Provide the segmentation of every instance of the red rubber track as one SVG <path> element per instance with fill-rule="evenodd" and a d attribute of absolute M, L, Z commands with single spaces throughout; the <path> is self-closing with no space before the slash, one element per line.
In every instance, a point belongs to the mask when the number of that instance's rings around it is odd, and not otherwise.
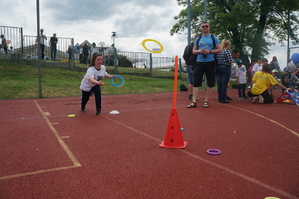
<path fill-rule="evenodd" d="M 205 91 L 200 91 L 200 99 L 197 108 L 187 109 L 186 105 L 190 103 L 185 92 L 177 92 L 177 110 L 184 140 L 189 142 L 185 149 L 172 149 L 159 147 L 165 136 L 172 106 L 173 93 L 163 93 L 112 95 L 103 96 L 103 113 L 99 116 L 95 115 L 94 96 L 89 100 L 86 112 L 80 112 L 80 97 L 12 100 L 0 101 L 1 114 L 0 119 L 0 169 L 0 199 L 46 198 L 102 198 L 106 199 L 123 198 L 155 198 L 172 199 L 176 198 L 231 199 L 263 199 L 269 196 L 281 198 L 299 198 L 299 126 L 298 119 L 299 107 L 294 103 L 253 104 L 248 100 L 237 100 L 237 90 L 231 89 L 228 94 L 234 99 L 228 104 L 217 103 L 217 91 L 213 91 L 213 96 L 210 102 L 210 108 L 202 108 Z M 222 155 L 209 155 L 205 152 L 209 149 L 219 149 Z M 113 115 L 108 113 L 115 109 L 121 114 Z M 280 96 L 280 89 L 274 89 L 276 97 Z M 68 117 L 69 114 L 76 114 L 73 118 Z"/>

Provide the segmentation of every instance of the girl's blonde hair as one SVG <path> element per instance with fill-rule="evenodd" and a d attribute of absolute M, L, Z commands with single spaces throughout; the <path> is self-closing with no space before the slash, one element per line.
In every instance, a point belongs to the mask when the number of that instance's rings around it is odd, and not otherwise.
<path fill-rule="evenodd" d="M 221 48 L 223 49 L 228 48 L 231 44 L 232 43 L 228 40 L 224 39 L 221 41 Z"/>

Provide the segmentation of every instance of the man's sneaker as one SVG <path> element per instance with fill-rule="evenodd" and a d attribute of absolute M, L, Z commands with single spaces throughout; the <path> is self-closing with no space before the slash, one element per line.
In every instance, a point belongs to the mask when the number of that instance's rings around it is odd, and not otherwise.
<path fill-rule="evenodd" d="M 188 100 L 192 100 L 193 96 L 192 94 L 191 95 L 190 94 L 188 98 L 190 99 Z"/>
<path fill-rule="evenodd" d="M 86 109 L 85 108 L 81 108 L 81 111 L 86 111 Z"/>
<path fill-rule="evenodd" d="M 258 97 L 256 96 L 252 98 L 252 103 L 256 103 L 258 101 Z"/>
<path fill-rule="evenodd" d="M 264 97 L 263 99 L 262 95 L 258 95 L 259 103 L 262 104 L 264 103 Z"/>

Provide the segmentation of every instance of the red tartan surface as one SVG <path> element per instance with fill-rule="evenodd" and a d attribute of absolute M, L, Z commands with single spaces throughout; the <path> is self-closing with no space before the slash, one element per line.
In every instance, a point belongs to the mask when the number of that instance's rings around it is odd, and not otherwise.
<path fill-rule="evenodd" d="M 299 138 L 298 107 L 294 102 L 266 104 L 253 104 L 248 100 L 237 100 L 237 90 L 229 89 L 228 94 L 233 100 L 228 104 L 217 103 L 217 90 L 213 91 L 209 108 L 202 108 L 205 91 L 200 91 L 197 108 L 187 109 L 188 99 L 187 92 L 178 92 L 176 110 L 182 131 L 183 140 L 188 143 L 184 149 L 159 148 L 165 137 L 172 108 L 173 93 L 159 93 L 103 96 L 103 114 L 96 117 L 94 97 L 90 99 L 85 112 L 80 112 L 80 97 L 13 100 L 0 101 L 0 123 L 1 127 L 0 134 L 0 199 L 21 198 L 131 198 L 176 198 L 231 199 L 238 198 L 247 199 L 258 198 L 263 199 L 269 196 L 281 198 L 299 198 Z M 205 152 L 209 149 L 219 149 L 222 155 L 210 155 Z M 281 94 L 281 89 L 273 89 L 277 99 Z M 117 110 L 120 114 L 108 114 L 113 110 Z M 69 114 L 76 114 L 71 119 Z"/>

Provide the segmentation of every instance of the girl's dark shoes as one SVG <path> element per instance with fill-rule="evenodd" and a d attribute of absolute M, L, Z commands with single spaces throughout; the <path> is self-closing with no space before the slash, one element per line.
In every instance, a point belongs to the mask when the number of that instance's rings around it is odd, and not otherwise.
<path fill-rule="evenodd" d="M 102 109 L 97 109 L 96 114 L 96 115 L 100 115 L 102 113 L 101 110 Z"/>
<path fill-rule="evenodd" d="M 225 101 L 221 101 L 218 103 L 230 103 L 230 102 L 226 100 Z"/>

